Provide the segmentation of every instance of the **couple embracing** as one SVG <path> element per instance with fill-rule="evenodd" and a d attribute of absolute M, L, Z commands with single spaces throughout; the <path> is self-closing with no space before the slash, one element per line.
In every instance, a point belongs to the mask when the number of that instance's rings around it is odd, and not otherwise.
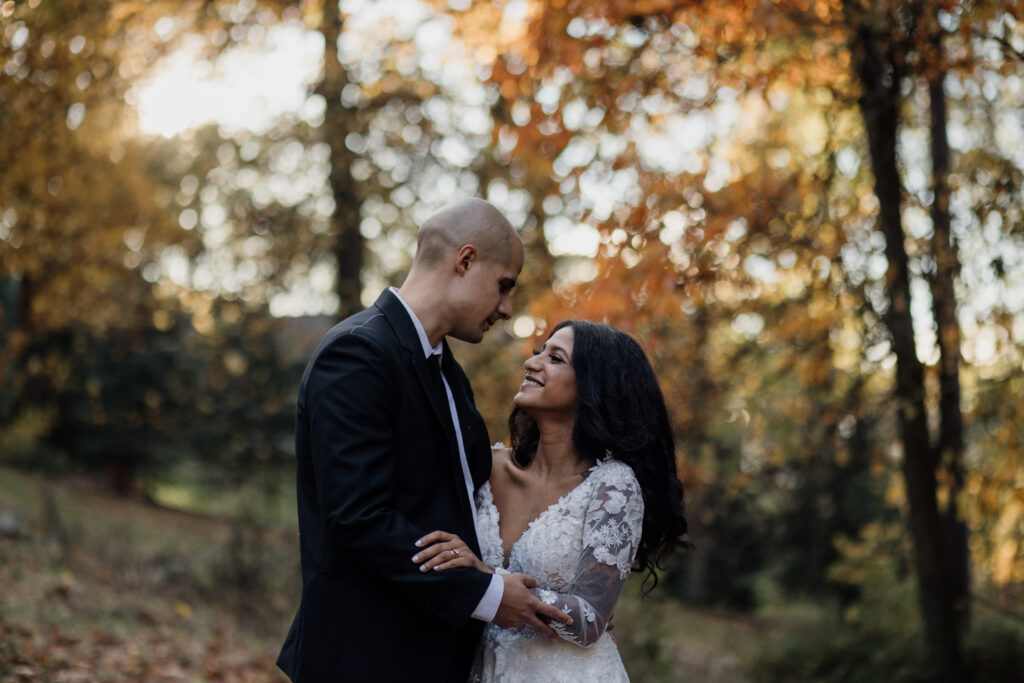
<path fill-rule="evenodd" d="M 510 447 L 492 447 L 468 379 L 448 348 L 446 335 L 476 344 L 496 321 L 511 317 L 510 297 L 525 256 L 519 235 L 497 209 L 481 199 L 463 199 L 441 209 L 420 226 L 415 259 L 402 288 L 385 290 L 371 307 L 334 326 L 321 341 L 306 368 L 299 390 L 296 435 L 298 506 L 303 590 L 300 605 L 277 662 L 293 681 L 627 681 L 615 644 L 605 629 L 631 568 L 652 573 L 656 563 L 681 542 L 686 529 L 672 436 L 662 395 L 643 350 L 627 335 L 604 325 L 573 320 L 557 325 L 537 354 L 525 361 L 525 375 L 510 418 Z"/>

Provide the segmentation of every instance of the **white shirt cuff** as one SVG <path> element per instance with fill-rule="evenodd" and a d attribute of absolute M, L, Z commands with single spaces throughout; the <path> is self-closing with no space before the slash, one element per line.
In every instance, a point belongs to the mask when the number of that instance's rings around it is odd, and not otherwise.
<path fill-rule="evenodd" d="M 499 607 L 503 596 L 504 586 L 504 582 L 499 574 L 496 573 L 492 575 L 491 583 L 472 614 L 473 618 L 486 622 L 492 622 Z"/>

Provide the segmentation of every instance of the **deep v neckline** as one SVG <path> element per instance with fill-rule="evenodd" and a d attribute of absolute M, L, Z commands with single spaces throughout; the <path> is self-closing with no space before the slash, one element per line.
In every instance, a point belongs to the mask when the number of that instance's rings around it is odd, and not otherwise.
<path fill-rule="evenodd" d="M 595 463 L 583 473 L 583 479 L 571 489 L 550 504 L 536 516 L 530 520 L 524 529 L 507 550 L 500 532 L 501 513 L 497 506 L 490 482 L 486 483 L 490 497 L 490 503 L 494 510 L 495 533 L 502 556 L 502 568 L 507 570 L 510 566 L 512 558 L 518 546 L 536 524 L 553 510 L 563 505 L 576 491 L 580 490 L 589 479 L 592 473 L 601 463 Z"/>

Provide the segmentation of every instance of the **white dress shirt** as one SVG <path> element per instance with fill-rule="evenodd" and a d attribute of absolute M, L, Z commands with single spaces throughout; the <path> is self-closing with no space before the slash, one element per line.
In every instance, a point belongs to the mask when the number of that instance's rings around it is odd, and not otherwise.
<path fill-rule="evenodd" d="M 447 397 L 449 409 L 456 436 L 461 466 L 471 508 L 474 528 L 479 538 L 473 483 L 464 447 L 458 415 L 452 392 L 443 372 L 441 376 Z M 492 622 L 503 597 L 504 582 L 499 575 L 495 573 L 487 590 L 474 611 L 472 617 L 485 622 Z M 440 355 L 443 347 L 441 343 L 432 347 L 420 320 L 399 294 L 397 289 L 393 287 L 389 289 L 402 304 L 409 315 L 420 339 L 425 356 Z"/>

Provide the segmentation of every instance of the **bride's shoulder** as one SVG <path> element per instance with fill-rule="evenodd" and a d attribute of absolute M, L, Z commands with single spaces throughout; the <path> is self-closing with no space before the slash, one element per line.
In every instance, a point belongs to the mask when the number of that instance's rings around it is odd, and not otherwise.
<path fill-rule="evenodd" d="M 608 484 L 629 483 L 638 485 L 636 477 L 634 472 L 630 465 L 620 460 L 609 457 L 598 461 L 595 465 L 591 477 L 598 483 Z"/>
<path fill-rule="evenodd" d="M 512 449 L 497 441 L 491 448 L 492 460 L 492 477 L 496 473 L 500 476 L 507 477 L 509 473 L 509 468 L 513 466 Z"/>
<path fill-rule="evenodd" d="M 511 449 L 501 442 L 497 442 L 491 446 L 492 462 L 494 464 L 506 464 L 511 461 Z"/>

